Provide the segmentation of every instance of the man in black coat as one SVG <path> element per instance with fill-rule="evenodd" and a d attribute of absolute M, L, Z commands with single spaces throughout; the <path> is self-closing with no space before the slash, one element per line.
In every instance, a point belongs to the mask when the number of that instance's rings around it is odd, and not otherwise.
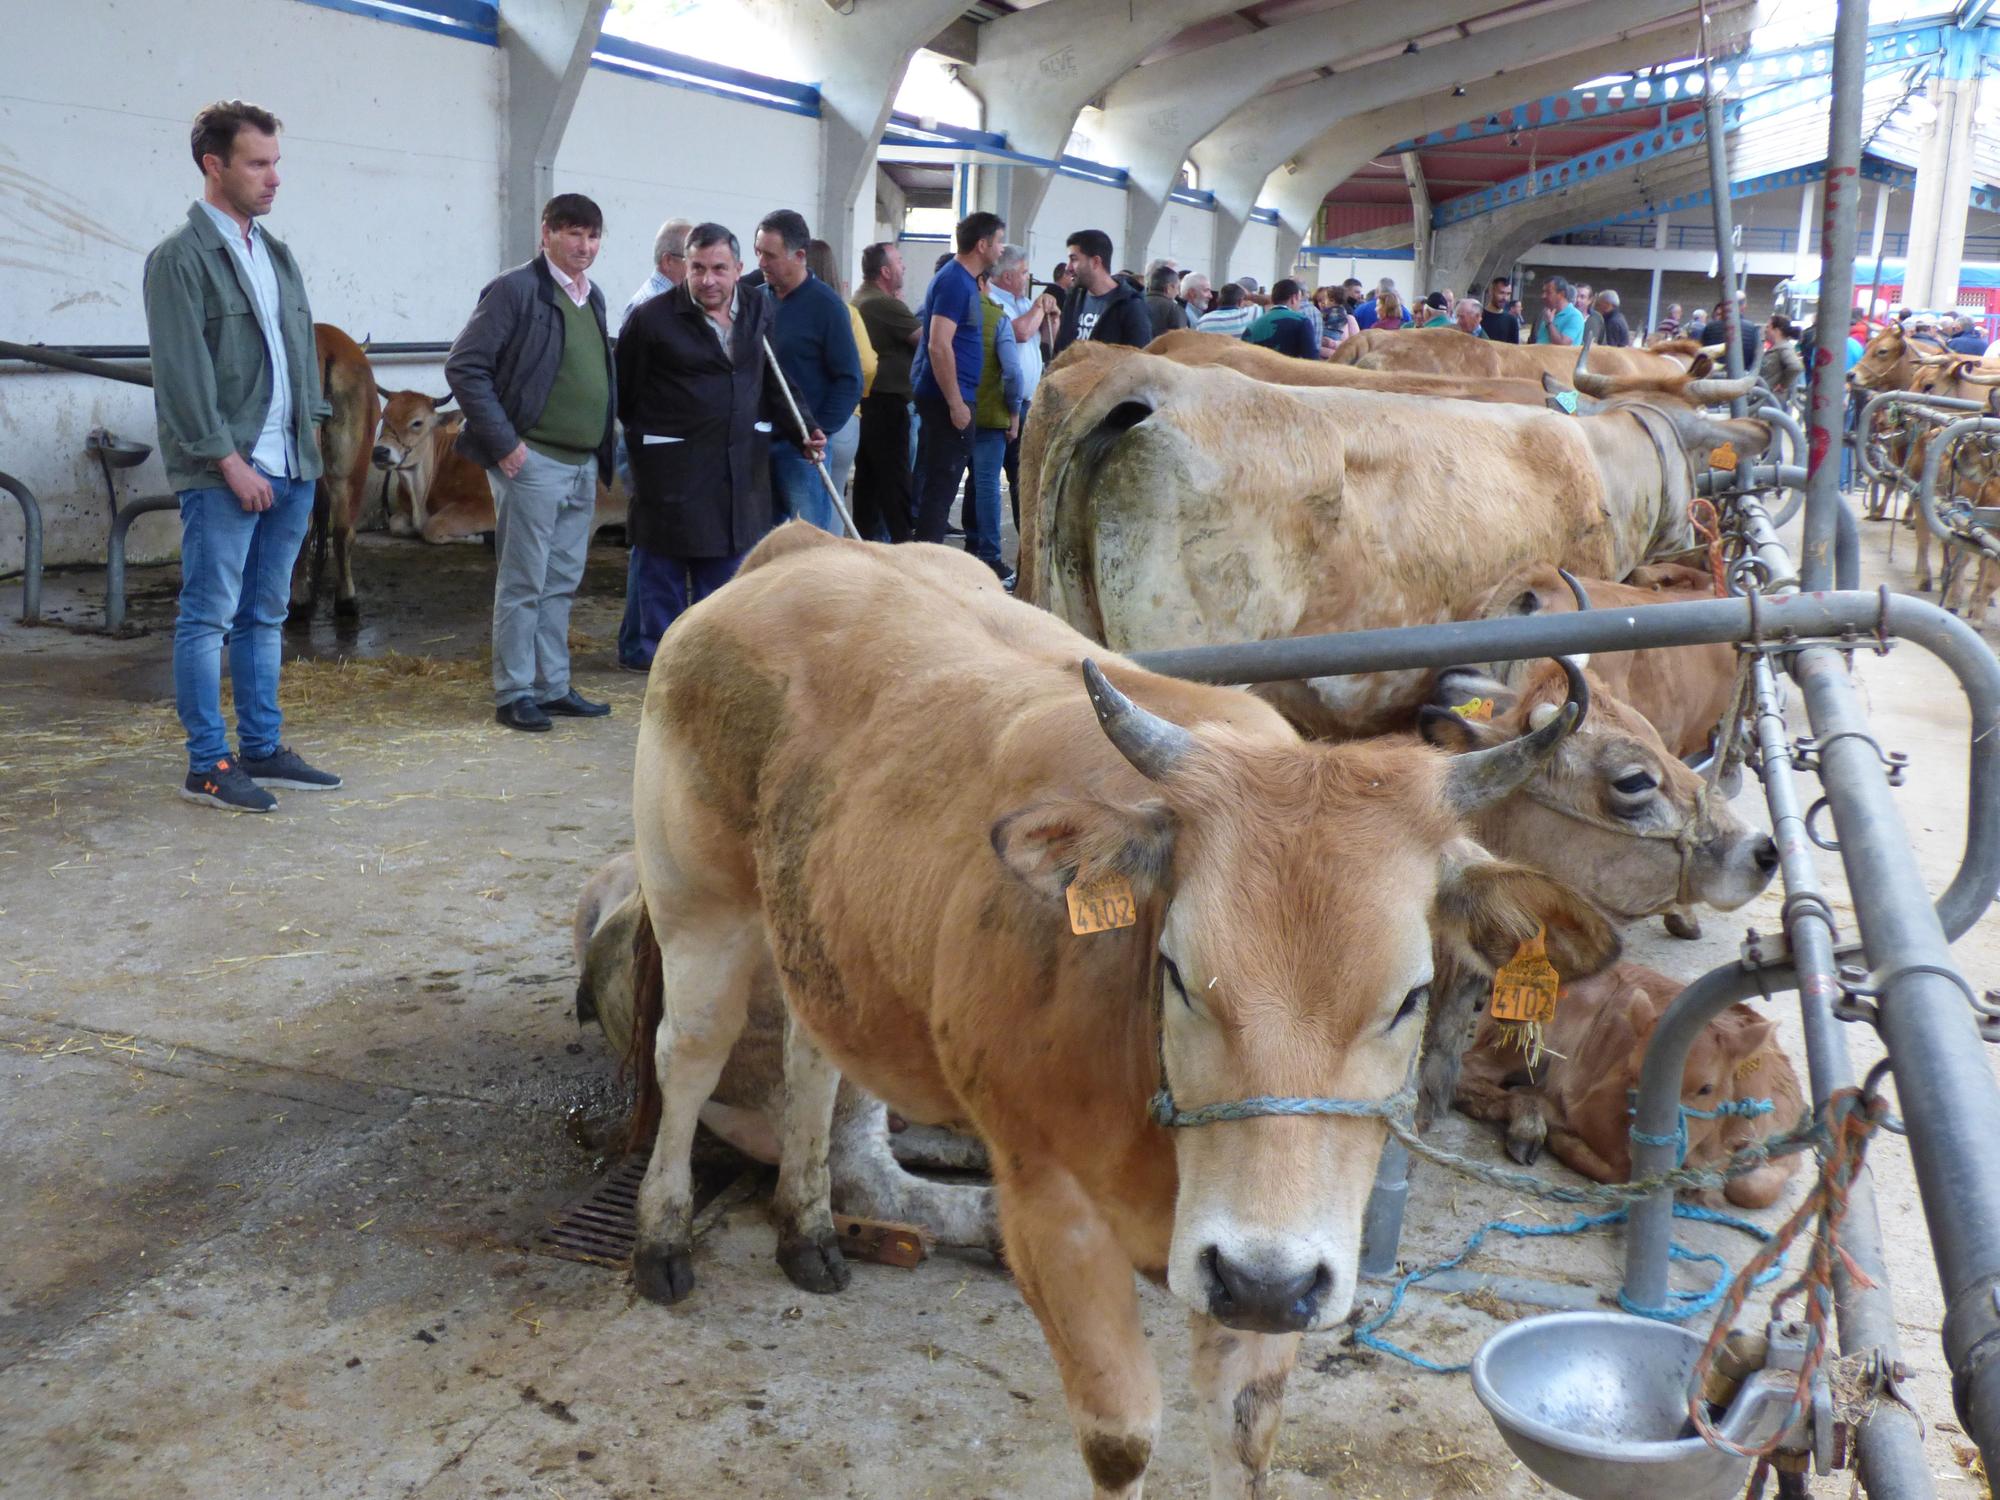
<path fill-rule="evenodd" d="M 679 615 L 730 580 L 745 554 L 772 527 L 769 451 L 772 440 L 792 442 L 812 463 L 821 460 L 826 438 L 801 400 L 806 432 L 800 433 L 786 402 L 783 374 L 765 353 L 776 306 L 769 297 L 741 292 L 739 243 L 723 225 L 703 223 L 687 239 L 687 281 L 634 309 L 616 345 L 619 415 L 625 430 L 635 486 L 627 523 L 635 560 L 632 572 L 639 603 L 639 647 L 650 661 L 662 635 Z"/>

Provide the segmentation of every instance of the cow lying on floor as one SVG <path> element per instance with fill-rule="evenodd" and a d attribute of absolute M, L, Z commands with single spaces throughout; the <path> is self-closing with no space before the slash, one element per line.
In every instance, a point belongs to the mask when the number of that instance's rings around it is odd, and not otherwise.
<path fill-rule="evenodd" d="M 1533 1066 L 1488 1013 L 1480 1017 L 1477 1035 L 1461 1066 L 1454 1103 L 1468 1116 L 1506 1126 L 1508 1155 L 1526 1165 L 1536 1160 L 1545 1146 L 1565 1166 L 1602 1183 L 1624 1182 L 1631 1176 L 1629 1099 L 1638 1086 L 1645 1050 L 1663 1011 L 1684 986 L 1645 966 L 1622 962 L 1594 978 L 1571 983 L 1564 991 L 1554 1019 L 1544 1028 L 1543 1051 Z M 1796 1073 L 1774 1037 L 1774 1023 L 1739 1003 L 1710 1023 L 1691 1049 L 1683 1077 L 1682 1104 L 1688 1110 L 1713 1111 L 1719 1104 L 1742 1099 L 1771 1099 L 1775 1109 L 1759 1116 L 1687 1117 L 1689 1165 L 1716 1166 L 1745 1145 L 1795 1127 L 1804 1114 L 1804 1099 Z M 1799 1165 L 1793 1154 L 1731 1181 L 1724 1192 L 1729 1203 L 1758 1209 L 1774 1203 Z"/>
<path fill-rule="evenodd" d="M 829 1153 L 833 1207 L 844 1214 L 916 1225 L 941 1244 L 998 1248 L 999 1232 L 990 1188 L 934 1183 L 907 1173 L 890 1149 L 886 1106 L 845 1082 L 838 1094 Z M 641 910 L 636 856 L 628 851 L 607 863 L 587 883 L 574 916 L 573 939 L 579 974 L 577 1005 L 579 1022 L 597 1020 L 613 1050 L 623 1055 L 632 1034 L 634 938 Z M 776 1165 L 779 1145 L 774 1123 L 780 1112 L 784 1012 L 774 975 L 767 971 L 759 982 L 746 1025 L 713 1096 L 701 1107 L 700 1120 L 716 1135 L 754 1160 Z M 922 1142 L 922 1164 L 980 1170 L 986 1163 L 976 1143 L 942 1131 L 910 1132 Z M 635 1065 L 650 1068 L 650 1056 Z"/>

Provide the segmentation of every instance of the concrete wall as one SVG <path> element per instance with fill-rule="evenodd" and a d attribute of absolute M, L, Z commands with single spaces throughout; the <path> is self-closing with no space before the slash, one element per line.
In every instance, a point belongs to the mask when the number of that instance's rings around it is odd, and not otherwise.
<path fill-rule="evenodd" d="M 1114 242 L 1114 270 L 1126 267 L 1143 269 L 1144 256 L 1134 258 L 1129 248 L 1119 242 L 1127 214 L 1123 189 L 1056 173 L 1024 241 L 1020 241 L 1028 251 L 1033 274 L 1044 278 L 1066 254 L 1065 242 L 1070 234 L 1083 229 L 1102 229 Z"/>
<path fill-rule="evenodd" d="M 1360 280 L 1366 288 L 1372 290 L 1381 278 L 1388 277 L 1404 292 L 1411 291 L 1414 273 L 1414 260 L 1410 258 L 1332 257 L 1314 257 L 1315 264 L 1307 279 L 1311 287 L 1341 283 L 1351 277 Z"/>
<path fill-rule="evenodd" d="M 1276 226 L 1258 222 L 1250 222 L 1241 236 L 1225 273 L 1227 279 L 1236 279 L 1246 275 L 1254 276 L 1260 285 L 1267 289 L 1281 273 L 1276 264 Z"/>
<path fill-rule="evenodd" d="M 1147 262 L 1163 258 L 1172 260 L 1185 274 L 1197 272 L 1213 277 L 1215 218 L 1213 210 L 1170 201 L 1143 260 L 1128 262 L 1133 269 L 1143 271 Z"/>
<path fill-rule="evenodd" d="M 283 118 L 283 187 L 268 225 L 298 256 L 318 319 L 382 341 L 446 340 L 456 334 L 485 280 L 534 246 L 501 247 L 498 185 L 502 145 L 502 64 L 499 49 L 289 0 L 69 0 L 69 4 L 16 7 L 0 57 L 0 212 L 12 243 L 0 256 L 0 338 L 55 344 L 143 344 L 142 267 L 147 250 L 181 221 L 200 184 L 186 144 L 193 111 L 218 95 L 251 95 Z M 809 118 L 592 69 L 557 163 L 557 189 L 587 191 L 605 207 L 608 228 L 596 273 L 616 310 L 647 273 L 653 234 L 666 216 L 719 217 L 746 242 L 764 211 L 815 202 L 819 123 Z M 23 480 L 43 501 L 50 563 L 102 561 L 107 520 L 102 478 L 82 445 L 97 424 L 141 442 L 156 442 L 151 397 L 144 388 L 9 367 L 0 372 L 0 467 Z M 133 529 L 134 559 L 171 557 L 179 539 L 170 514 L 145 518 Z M 387 362 L 376 371 L 384 386 L 444 389 L 436 362 Z M 0 573 L 19 568 L 22 542 L 11 504 L 0 505 Z M 165 489 L 158 458 L 119 477 L 123 498 Z"/>

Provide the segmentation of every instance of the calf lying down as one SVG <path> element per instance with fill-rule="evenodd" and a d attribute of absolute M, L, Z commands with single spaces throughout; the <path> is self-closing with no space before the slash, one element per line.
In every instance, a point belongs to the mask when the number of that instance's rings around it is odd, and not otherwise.
<path fill-rule="evenodd" d="M 913 1224 L 942 1244 L 998 1248 L 999 1234 L 990 1188 L 939 1184 L 909 1174 L 891 1151 L 886 1106 L 845 1080 L 838 1091 L 829 1155 L 834 1210 L 854 1216 Z M 635 855 L 627 852 L 606 863 L 588 882 L 577 905 L 572 934 L 579 972 L 578 1020 L 597 1019 L 612 1049 L 623 1056 L 631 1041 L 634 1012 L 634 939 L 642 908 Z M 754 1160 L 776 1165 L 779 1157 L 778 1119 L 783 1081 L 784 1006 L 769 966 L 753 992 L 748 1020 L 713 1095 L 700 1111 L 700 1121 L 719 1137 Z M 977 1143 L 950 1132 L 919 1128 L 908 1133 L 906 1154 L 926 1165 L 984 1170 L 985 1158 Z M 651 1067 L 650 1054 L 637 1065 Z"/>
<path fill-rule="evenodd" d="M 1542 1055 L 1532 1064 L 1489 1014 L 1481 1014 L 1475 1041 L 1463 1059 L 1455 1094 L 1457 1107 L 1475 1118 L 1506 1126 L 1508 1155 L 1527 1165 L 1545 1148 L 1571 1169 L 1603 1183 L 1624 1182 L 1631 1176 L 1629 1101 L 1638 1084 L 1646 1047 L 1665 1008 L 1683 985 L 1644 966 L 1622 962 L 1594 978 L 1575 982 L 1564 991 L 1554 1020 L 1544 1028 Z M 1797 1073 L 1775 1039 L 1774 1023 L 1739 1003 L 1711 1022 L 1692 1047 L 1683 1077 L 1682 1107 L 1706 1112 L 1732 1100 L 1770 1099 L 1775 1109 L 1756 1116 L 1686 1117 L 1689 1165 L 1714 1167 L 1747 1144 L 1796 1127 L 1805 1110 Z M 1727 1184 L 1727 1202 L 1759 1209 L 1775 1202 L 1798 1167 L 1797 1155 L 1777 1159 Z"/>

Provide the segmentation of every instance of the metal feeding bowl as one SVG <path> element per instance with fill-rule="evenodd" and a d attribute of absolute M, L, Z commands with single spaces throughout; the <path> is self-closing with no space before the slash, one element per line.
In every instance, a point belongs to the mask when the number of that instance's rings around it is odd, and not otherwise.
<path fill-rule="evenodd" d="M 154 450 L 148 445 L 121 438 L 100 426 L 91 430 L 86 439 L 87 450 L 99 454 L 102 460 L 112 468 L 131 468 L 142 464 Z"/>
<path fill-rule="evenodd" d="M 1591 1311 L 1542 1315 L 1514 1323 L 1488 1340 L 1470 1366 L 1474 1390 L 1515 1455 L 1542 1480 L 1581 1500 L 1729 1500 L 1743 1491 L 1752 1461 L 1712 1446 L 1694 1432 L 1687 1413 L 1687 1392 L 1704 1341 L 1684 1328 L 1620 1313 Z M 1776 1432 L 1785 1419 L 1790 1381 L 1759 1376 L 1749 1381 L 1715 1426 L 1725 1437 L 1747 1446 Z"/>

